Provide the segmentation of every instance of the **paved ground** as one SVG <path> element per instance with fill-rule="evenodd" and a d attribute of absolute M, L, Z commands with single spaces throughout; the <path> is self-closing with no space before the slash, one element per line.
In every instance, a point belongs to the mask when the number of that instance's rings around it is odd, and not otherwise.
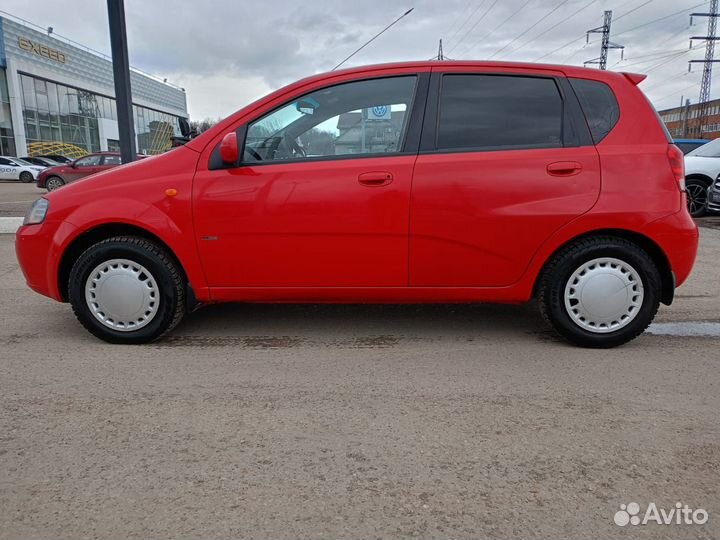
<path fill-rule="evenodd" d="M 195 312 L 165 342 L 143 347 L 109 346 L 94 339 L 76 323 L 69 308 L 26 290 L 13 255 L 13 236 L 0 234 L 0 539 L 33 538 L 484 538 L 716 538 L 720 536 L 720 339 L 645 335 L 623 348 L 610 351 L 581 350 L 563 344 L 544 328 L 533 307 L 457 306 L 220 306 Z M 673 306 L 661 310 L 659 321 L 719 321 L 720 231 L 703 229 L 699 266 Z M 634 502 L 671 508 L 677 500 L 710 513 L 706 525 L 656 525 L 617 527 L 612 519 L 620 504 Z"/>
<path fill-rule="evenodd" d="M 46 190 L 37 188 L 34 183 L 25 184 L 18 181 L 8 181 L 0 180 L 0 217 L 22 217 L 32 202 L 46 193 Z"/>

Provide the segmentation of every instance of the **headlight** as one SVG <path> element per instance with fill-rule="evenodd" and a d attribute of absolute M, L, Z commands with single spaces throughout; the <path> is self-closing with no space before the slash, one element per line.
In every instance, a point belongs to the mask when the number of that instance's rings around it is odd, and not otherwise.
<path fill-rule="evenodd" d="M 49 203 L 47 199 L 41 198 L 34 202 L 26 214 L 23 223 L 23 225 L 37 224 L 42 223 L 46 216 L 49 207 Z"/>

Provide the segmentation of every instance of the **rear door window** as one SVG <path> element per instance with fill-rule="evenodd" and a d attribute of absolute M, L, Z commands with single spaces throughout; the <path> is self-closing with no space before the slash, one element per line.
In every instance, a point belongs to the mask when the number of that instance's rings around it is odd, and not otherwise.
<path fill-rule="evenodd" d="M 569 78 L 570 82 L 577 96 L 587 120 L 594 143 L 597 144 L 605 138 L 616 125 L 619 118 L 619 107 L 616 99 L 610 87 L 604 83 L 597 81 L 583 79 Z"/>
<path fill-rule="evenodd" d="M 442 79 L 440 94 L 439 113 L 436 147 L 440 150 L 489 150 L 562 147 L 563 143 L 563 102 L 558 88 L 553 78 L 476 74 L 445 74 Z"/>

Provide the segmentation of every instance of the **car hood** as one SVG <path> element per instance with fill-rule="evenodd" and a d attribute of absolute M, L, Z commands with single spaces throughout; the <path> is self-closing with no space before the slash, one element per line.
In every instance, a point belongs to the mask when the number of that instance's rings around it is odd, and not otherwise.
<path fill-rule="evenodd" d="M 693 175 L 699 175 L 714 180 L 720 175 L 720 158 L 711 157 L 693 156 L 687 155 L 684 160 L 686 177 Z"/>
<path fill-rule="evenodd" d="M 60 164 L 58 165 L 57 165 L 45 168 L 41 168 L 43 172 L 48 173 L 62 174 L 62 173 L 67 171 L 70 168 L 68 164 Z"/>

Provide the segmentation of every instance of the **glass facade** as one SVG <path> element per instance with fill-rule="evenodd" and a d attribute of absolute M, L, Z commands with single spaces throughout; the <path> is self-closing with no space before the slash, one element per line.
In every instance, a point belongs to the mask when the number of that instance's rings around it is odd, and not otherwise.
<path fill-rule="evenodd" d="M 12 125 L 8 90 L 5 69 L 0 68 L 0 155 L 9 156 L 16 156 L 16 150 Z"/>
<path fill-rule="evenodd" d="M 20 79 L 22 92 L 23 114 L 29 156 L 58 153 L 73 158 L 101 150 L 101 119 L 117 122 L 116 101 L 111 98 L 80 89 L 21 74 Z M 172 135 L 179 134 L 178 117 L 133 104 L 133 111 L 139 152 L 149 154 L 162 153 L 170 148 Z M 114 147 L 115 139 L 105 139 L 107 148 Z"/>

